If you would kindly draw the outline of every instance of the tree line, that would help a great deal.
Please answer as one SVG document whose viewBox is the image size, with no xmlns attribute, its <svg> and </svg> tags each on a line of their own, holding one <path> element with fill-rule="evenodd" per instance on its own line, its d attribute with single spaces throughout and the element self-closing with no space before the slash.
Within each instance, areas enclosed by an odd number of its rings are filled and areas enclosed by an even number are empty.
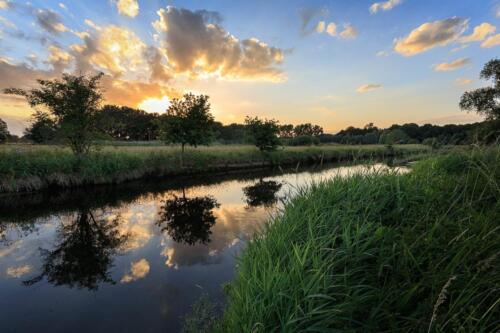
<svg viewBox="0 0 500 333">
<path fill-rule="evenodd" d="M 380 129 L 371 123 L 362 128 L 349 127 L 336 134 L 325 134 L 321 126 L 308 123 L 296 125 L 288 124 L 280 124 L 277 120 L 254 117 L 247 117 L 244 124 L 236 124 L 224 125 L 214 120 L 208 96 L 188 93 L 181 98 L 173 99 L 165 114 L 150 113 L 124 106 L 106 105 L 102 107 L 103 95 L 99 84 L 103 74 L 91 76 L 63 74 L 61 79 L 47 80 L 38 80 L 39 87 L 27 90 L 14 88 L 5 89 L 3 93 L 24 96 L 31 107 L 43 106 L 46 111 L 35 111 L 31 125 L 26 130 L 24 138 L 37 143 L 66 142 L 78 156 L 87 154 L 95 141 L 101 139 L 140 141 L 160 140 L 166 143 L 180 144 L 183 153 L 186 145 L 193 146 L 206 145 L 215 141 L 221 143 L 253 143 L 262 151 L 273 150 L 281 145 L 307 145 L 323 143 L 360 144 L 390 144 L 421 143 L 434 145 L 445 144 L 467 144 L 480 141 L 488 143 L 496 142 L 500 136 L 500 60 L 494 59 L 486 63 L 479 77 L 493 81 L 493 85 L 464 93 L 459 104 L 461 109 L 476 112 L 485 116 L 486 120 L 477 124 L 439 126 L 428 124 L 420 126 L 416 124 L 393 125 L 385 129 Z M 8 132 L 5 122 L 0 120 L 0 144 L 12 137 Z"/>
</svg>

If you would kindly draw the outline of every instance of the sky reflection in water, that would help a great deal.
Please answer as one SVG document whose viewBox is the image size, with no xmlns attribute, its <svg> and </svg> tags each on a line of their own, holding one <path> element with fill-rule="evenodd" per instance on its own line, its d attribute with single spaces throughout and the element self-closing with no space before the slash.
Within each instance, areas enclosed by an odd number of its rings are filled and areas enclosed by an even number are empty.
<svg viewBox="0 0 500 333">
<path fill-rule="evenodd" d="M 266 173 L 205 181 L 186 181 L 183 186 L 156 181 L 149 185 L 143 182 L 93 191 L 73 191 L 68 195 L 22 197 L 12 200 L 0 197 L 0 311 L 2 319 L 2 332 L 52 331 L 93 332 L 109 331 L 174 332 L 180 330 L 183 316 L 198 297 L 205 292 L 216 301 L 223 302 L 222 284 L 233 279 L 235 258 L 245 243 L 277 209 L 281 199 L 288 197 L 299 187 L 338 174 L 344 175 L 366 169 L 362 166 L 347 166 L 289 174 L 276 174 Z"/>
</svg>

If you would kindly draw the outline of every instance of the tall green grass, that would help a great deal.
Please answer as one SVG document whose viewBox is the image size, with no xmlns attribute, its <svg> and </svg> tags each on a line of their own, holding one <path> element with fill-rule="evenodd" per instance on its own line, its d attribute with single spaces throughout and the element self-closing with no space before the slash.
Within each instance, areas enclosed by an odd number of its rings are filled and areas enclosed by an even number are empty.
<svg viewBox="0 0 500 333">
<path fill-rule="evenodd" d="M 381 145 L 365 146 L 346 146 L 292 147 L 270 153 L 261 154 L 254 146 L 213 146 L 187 149 L 184 159 L 184 166 L 180 169 L 180 148 L 160 146 L 101 146 L 99 150 L 80 160 L 65 147 L 50 146 L 7 145 L 0 148 L 0 192 L 31 191 L 53 186 L 68 187 L 87 184 L 117 183 L 149 176 L 159 176 L 218 171 L 246 168 L 281 165 L 316 163 L 357 159 L 381 157 L 389 155 L 401 156 L 428 151 L 425 146 L 415 145 L 398 146 L 392 151 Z"/>
<path fill-rule="evenodd" d="M 239 260 L 236 277 L 228 289 L 228 304 L 218 331 L 227 332 L 499 332 L 500 325 L 500 148 L 481 151 L 456 153 L 419 162 L 411 173 L 401 175 L 393 172 L 355 175 L 346 179 L 338 178 L 314 185 L 286 204 L 285 210 L 251 241 Z"/>
</svg>

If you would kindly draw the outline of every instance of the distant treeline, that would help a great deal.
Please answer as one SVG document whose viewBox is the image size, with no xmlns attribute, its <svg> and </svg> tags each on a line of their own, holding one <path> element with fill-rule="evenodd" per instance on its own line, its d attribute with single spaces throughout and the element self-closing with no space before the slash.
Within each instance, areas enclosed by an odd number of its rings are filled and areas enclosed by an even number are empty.
<svg viewBox="0 0 500 333">
<path fill-rule="evenodd" d="M 361 128 L 349 127 L 335 134 L 326 134 L 321 126 L 308 123 L 296 125 L 288 124 L 279 125 L 279 136 L 283 145 L 308 145 L 324 143 L 353 144 L 402 144 L 421 143 L 433 145 L 454 144 L 469 144 L 475 142 L 475 138 L 485 126 L 486 122 L 472 124 L 458 125 L 453 124 L 441 126 L 426 124 L 421 126 L 411 123 L 400 125 L 394 125 L 384 129 L 376 127 L 371 123 Z M 159 125 L 162 115 L 123 106 L 105 105 L 97 114 L 97 124 L 99 137 L 104 140 L 137 141 L 153 141 L 160 140 Z M 44 113 L 35 113 L 30 127 L 25 130 L 24 138 L 37 143 L 49 143 L 58 141 L 57 128 L 56 123 Z M 223 144 L 243 144 L 251 142 L 245 124 L 232 123 L 226 126 L 219 122 L 213 122 L 213 132 L 215 142 Z"/>
</svg>

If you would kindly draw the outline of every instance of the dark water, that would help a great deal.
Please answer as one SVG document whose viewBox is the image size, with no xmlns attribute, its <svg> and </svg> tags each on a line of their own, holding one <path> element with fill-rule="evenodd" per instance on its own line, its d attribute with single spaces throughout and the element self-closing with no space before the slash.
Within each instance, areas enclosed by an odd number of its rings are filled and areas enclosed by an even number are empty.
<svg viewBox="0 0 500 333">
<path fill-rule="evenodd" d="M 223 303 L 224 299 L 221 285 L 231 280 L 234 274 L 235 258 L 248 240 L 279 207 L 281 199 L 291 196 L 297 188 L 313 181 L 367 169 L 362 166 L 332 166 L 319 170 L 309 170 L 296 173 L 264 172 L 196 179 L 160 180 L 69 191 L 61 191 L 25 196 L 0 196 L 0 332 L 176 332 L 182 329 L 182 318 L 201 294 L 207 293 L 213 301 Z"/>
</svg>

